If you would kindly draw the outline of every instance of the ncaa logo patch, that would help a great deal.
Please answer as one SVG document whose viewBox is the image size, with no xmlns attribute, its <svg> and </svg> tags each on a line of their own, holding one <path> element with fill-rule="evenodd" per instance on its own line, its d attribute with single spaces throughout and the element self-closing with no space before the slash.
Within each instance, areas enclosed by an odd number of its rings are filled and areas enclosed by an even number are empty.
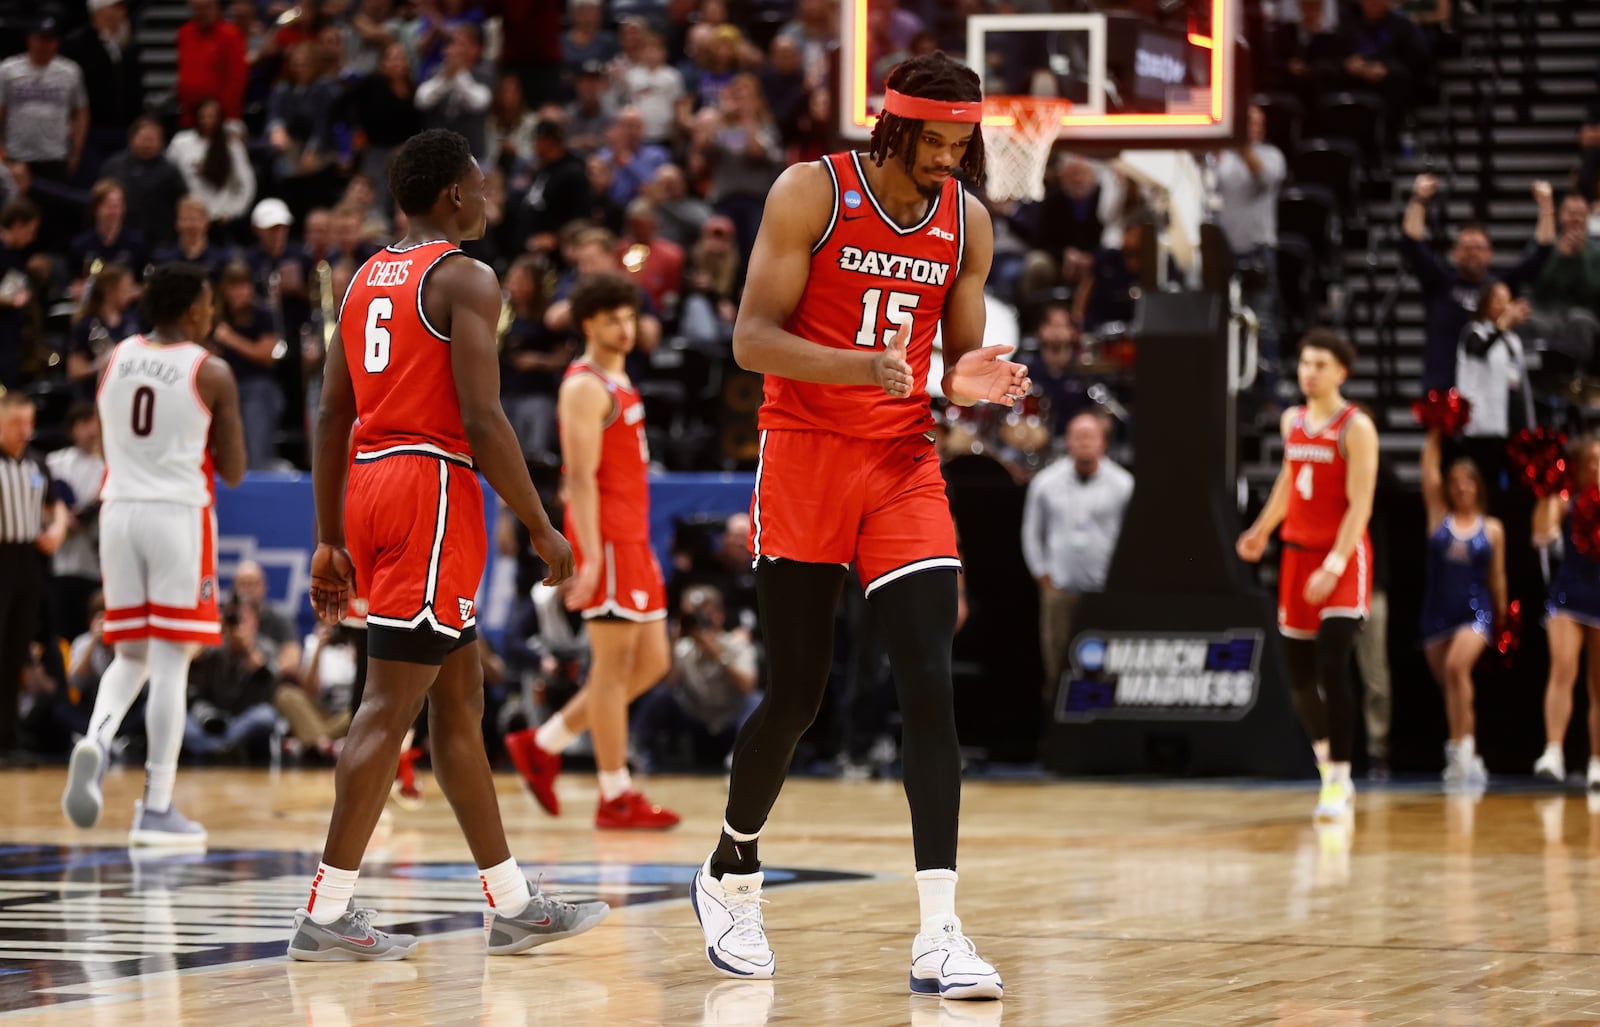
<svg viewBox="0 0 1600 1027">
<path fill-rule="evenodd" d="M 849 190 L 844 193 L 843 200 L 845 206 L 852 209 L 855 209 L 862 205 L 863 200 L 862 195 L 858 192 L 854 190 Z"/>
</svg>

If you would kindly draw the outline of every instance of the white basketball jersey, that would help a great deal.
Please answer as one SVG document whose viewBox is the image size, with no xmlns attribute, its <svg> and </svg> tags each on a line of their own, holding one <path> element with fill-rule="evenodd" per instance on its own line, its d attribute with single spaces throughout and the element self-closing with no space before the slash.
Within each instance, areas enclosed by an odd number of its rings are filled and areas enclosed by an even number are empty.
<svg viewBox="0 0 1600 1027">
<path fill-rule="evenodd" d="M 101 495 L 102 500 L 160 501 L 205 508 L 213 503 L 212 475 L 208 447 L 212 413 L 201 400 L 196 383 L 199 368 L 209 353 L 194 343 L 155 345 L 137 334 L 119 343 L 112 353 L 97 398 L 107 472 Z"/>
</svg>

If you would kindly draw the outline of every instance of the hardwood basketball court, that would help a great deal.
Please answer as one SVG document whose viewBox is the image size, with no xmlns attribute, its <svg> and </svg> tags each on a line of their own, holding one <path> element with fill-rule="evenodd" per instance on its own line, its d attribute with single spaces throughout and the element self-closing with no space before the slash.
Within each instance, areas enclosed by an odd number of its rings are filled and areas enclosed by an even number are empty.
<svg viewBox="0 0 1600 1027">
<path fill-rule="evenodd" d="M 649 793 L 686 814 L 683 827 L 665 835 L 596 834 L 589 826 L 594 784 L 577 773 L 562 781 L 567 816 L 547 819 L 507 776 L 498 781 L 517 858 L 572 897 L 599 892 L 616 908 L 595 932 L 521 957 L 487 959 L 483 952 L 480 894 L 452 816 L 430 778 L 423 809 L 387 813 L 356 898 L 426 937 L 412 961 L 374 964 L 294 964 L 281 954 L 324 832 L 333 785 L 330 771 L 182 771 L 176 801 L 212 832 L 205 857 L 153 853 L 130 862 L 124 835 L 143 774 L 123 767 L 109 773 L 104 826 L 78 833 L 57 808 L 64 771 L 54 768 L 0 775 L 10 800 L 0 847 L 0 1018 L 26 1024 L 305 1024 L 328 1027 L 384 1022 L 505 1025 L 704 1024 L 884 1025 L 1105 1024 L 1514 1024 L 1600 1022 L 1600 893 L 1596 889 L 1600 801 L 1556 792 L 1447 797 L 1425 786 L 1362 793 L 1353 834 L 1313 828 L 1311 787 L 976 782 L 965 788 L 958 907 L 969 933 L 1007 978 L 1003 1003 L 947 1003 L 909 996 L 906 981 L 916 909 L 906 808 L 898 783 L 790 782 L 762 848 L 772 880 L 766 917 L 780 968 L 773 986 L 723 979 L 709 968 L 686 896 L 689 877 L 715 840 L 724 792 L 716 778 L 653 778 Z"/>
</svg>

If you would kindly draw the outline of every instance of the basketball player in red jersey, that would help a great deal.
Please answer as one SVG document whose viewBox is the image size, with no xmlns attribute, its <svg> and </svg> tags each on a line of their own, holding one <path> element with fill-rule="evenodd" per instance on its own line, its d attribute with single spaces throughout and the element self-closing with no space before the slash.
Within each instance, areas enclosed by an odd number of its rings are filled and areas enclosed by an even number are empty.
<svg viewBox="0 0 1600 1027">
<path fill-rule="evenodd" d="M 534 547 L 550 567 L 549 584 L 571 575 L 571 549 L 547 520 L 500 402 L 495 333 L 501 305 L 500 285 L 490 268 L 461 254 L 459 243 L 484 232 L 484 178 L 463 136 L 444 129 L 412 136 L 391 162 L 390 189 L 409 222 L 408 237 L 370 257 L 356 272 L 341 307 L 337 340 L 328 350 L 313 469 L 318 541 L 312 560 L 311 603 L 325 622 L 338 623 L 356 592 L 367 599 L 368 667 L 365 691 L 336 771 L 336 798 L 322 859 L 289 945 L 290 957 L 310 961 L 405 958 L 415 948 L 415 937 L 381 932 L 351 901 L 362 856 L 385 803 L 405 735 L 427 696 L 435 774 L 471 849 L 490 908 L 488 952 L 506 955 L 590 929 L 606 914 L 605 903 L 559 903 L 531 889 L 508 850 L 482 736 L 483 692 L 472 609 L 487 551 L 479 471 L 529 529 Z"/>
<path fill-rule="evenodd" d="M 560 813 L 553 782 L 560 769 L 560 752 L 586 727 L 592 736 L 601 792 L 594 825 L 602 829 L 667 829 L 679 823 L 678 815 L 648 802 L 633 786 L 626 764 L 629 702 L 665 676 L 672 662 L 665 624 L 666 600 L 662 576 L 649 542 L 648 456 L 642 402 L 623 366 L 635 343 L 639 297 L 635 285 L 615 273 L 600 273 L 582 279 L 569 297 L 573 321 L 585 338 L 585 352 L 568 367 L 558 395 L 558 422 L 563 463 L 567 535 L 575 542 L 576 575 L 567 582 L 566 606 L 582 612 L 592 653 L 586 685 L 536 732 L 528 729 L 506 736 L 507 750 L 536 799 L 550 814 Z"/>
<path fill-rule="evenodd" d="M 741 366 L 766 376 L 751 542 L 769 672 L 766 696 L 738 734 L 721 840 L 693 882 L 693 900 L 712 965 L 729 976 L 771 978 L 776 964 L 762 924 L 757 841 L 789 768 L 796 743 L 818 711 L 828 676 L 835 609 L 848 566 L 853 564 L 876 616 L 891 661 L 903 722 L 904 782 L 911 813 L 922 927 L 912 943 L 911 990 L 949 998 L 998 998 L 1001 976 L 977 955 L 954 912 L 960 769 L 950 664 L 958 603 L 956 538 L 934 443 L 927 385 L 935 327 L 942 327 L 945 395 L 960 406 L 987 401 L 1009 404 L 1029 390 L 1025 369 L 984 347 L 984 285 L 992 260 L 993 232 L 987 211 L 960 183 L 982 178 L 981 85 L 975 73 L 940 52 L 907 60 L 894 69 L 868 154 L 839 153 L 785 170 L 768 197 L 735 330 L 734 354 Z"/>
<path fill-rule="evenodd" d="M 1349 674 L 1355 638 L 1368 612 L 1371 593 L 1371 548 L 1367 530 L 1372 508 L 1378 460 L 1378 438 L 1372 420 L 1345 400 L 1340 391 L 1356 355 L 1353 345 L 1329 329 L 1314 329 L 1301 340 L 1298 375 L 1307 403 L 1284 412 L 1281 425 L 1286 447 L 1283 466 L 1263 511 L 1237 542 L 1237 552 L 1245 561 L 1259 562 L 1272 531 L 1281 523 L 1283 550 L 1279 579 L 1279 628 L 1287 643 L 1293 702 L 1316 754 L 1323 783 L 1315 816 L 1320 820 L 1343 820 L 1354 808 L 1350 764 L 1358 708 Z"/>
</svg>

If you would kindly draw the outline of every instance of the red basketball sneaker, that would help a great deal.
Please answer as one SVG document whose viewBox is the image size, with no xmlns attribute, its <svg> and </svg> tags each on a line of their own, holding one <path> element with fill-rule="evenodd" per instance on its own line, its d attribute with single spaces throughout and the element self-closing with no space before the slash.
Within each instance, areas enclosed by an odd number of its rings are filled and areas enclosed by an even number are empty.
<svg viewBox="0 0 1600 1027">
<path fill-rule="evenodd" d="M 507 751 L 518 773 L 540 806 L 551 815 L 560 815 L 560 801 L 555 790 L 555 782 L 561 770 L 561 758 L 559 754 L 549 753 L 537 746 L 534 730 L 530 728 L 507 734 L 503 740 Z"/>
<path fill-rule="evenodd" d="M 598 804 L 594 825 L 598 829 L 633 830 L 665 830 L 677 825 L 681 818 L 676 814 L 657 805 L 652 804 L 638 791 L 629 791 L 608 802 L 603 800 Z"/>
<path fill-rule="evenodd" d="M 418 747 L 406 748 L 401 754 L 398 762 L 396 778 L 391 789 L 391 796 L 402 809 L 413 810 L 420 808 L 423 802 L 422 792 L 416 780 L 415 764 L 424 754 L 424 750 Z"/>
</svg>

